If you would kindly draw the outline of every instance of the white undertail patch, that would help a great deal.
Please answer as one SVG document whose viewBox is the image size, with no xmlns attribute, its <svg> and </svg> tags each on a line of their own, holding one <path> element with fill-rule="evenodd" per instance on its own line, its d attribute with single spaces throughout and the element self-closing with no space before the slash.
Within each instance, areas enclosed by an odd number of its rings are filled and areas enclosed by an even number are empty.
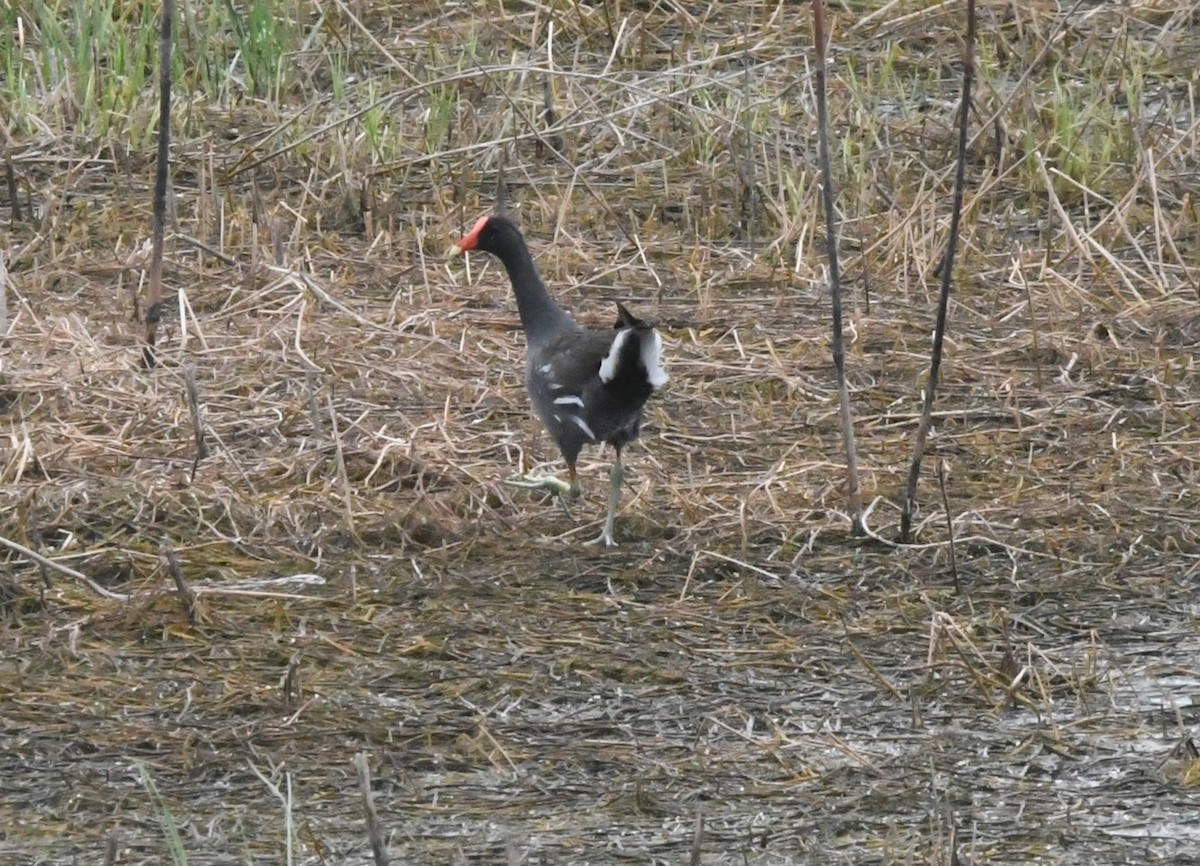
<svg viewBox="0 0 1200 866">
<path fill-rule="evenodd" d="M 581 417 L 574 415 L 569 416 L 570 420 L 576 424 L 591 440 L 595 441 L 596 438 L 594 433 L 588 424 Z"/>
<path fill-rule="evenodd" d="M 616 374 L 620 353 L 625 341 L 631 333 L 631 329 L 624 329 L 619 332 L 611 345 L 608 353 L 602 361 L 599 370 L 599 378 L 606 384 L 612 381 Z"/>
<path fill-rule="evenodd" d="M 654 388 L 658 388 L 668 383 L 669 379 L 661 363 L 662 337 L 656 330 L 648 329 L 640 342 L 640 360 L 646 371 L 648 383 Z M 606 384 L 612 381 L 616 375 L 621 352 L 626 341 L 633 332 L 633 328 L 627 328 L 618 333 L 600 366 L 599 377 Z"/>
<path fill-rule="evenodd" d="M 650 330 L 651 339 L 643 339 L 641 345 L 641 360 L 647 372 L 647 380 L 652 387 L 657 388 L 667 384 L 668 377 L 661 364 L 662 337 L 656 330 Z"/>
<path fill-rule="evenodd" d="M 554 403 L 558 405 L 574 405 L 583 408 L 585 403 L 583 401 L 579 396 L 571 395 L 555 398 Z"/>
</svg>

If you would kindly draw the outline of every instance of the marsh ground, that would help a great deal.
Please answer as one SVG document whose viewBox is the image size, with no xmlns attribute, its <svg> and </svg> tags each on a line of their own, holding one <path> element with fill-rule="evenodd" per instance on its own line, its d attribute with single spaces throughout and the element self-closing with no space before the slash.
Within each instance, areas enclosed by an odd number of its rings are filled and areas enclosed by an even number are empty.
<svg viewBox="0 0 1200 866">
<path fill-rule="evenodd" d="M 376 3 L 287 1 L 183 9 L 178 25 L 168 308 L 155 371 L 141 368 L 136 301 L 147 262 L 154 147 L 154 4 L 7 7 L 3 48 L 6 145 L 22 213 L 3 192 L 10 331 L 0 359 L 2 533 L 89 577 L 114 598 L 11 553 L 0 566 L 0 863 L 98 862 L 112 837 L 119 863 L 372 862 L 352 758 L 364 752 L 393 863 L 950 863 L 1102 864 L 1200 861 L 1196 816 L 1200 417 L 1196 8 L 1180 2 L 983 4 L 967 202 L 935 432 L 922 483 L 918 545 L 891 544 L 924 381 L 948 211 L 963 11 L 958 5 L 850 3 L 833 12 L 831 108 L 851 337 L 848 362 L 873 539 L 850 535 L 828 343 L 807 5 L 780 3 Z M 570 511 L 502 484 L 524 461 L 555 467 L 551 443 L 536 435 L 520 382 L 521 337 L 504 273 L 483 258 L 449 262 L 443 251 L 503 188 L 556 294 L 585 321 L 607 323 L 618 298 L 661 324 L 672 377 L 630 458 L 615 550 L 584 547 L 602 517 L 606 454 L 581 463 L 588 496 Z M 198 465 L 184 381 L 196 380 L 209 449 Z M 190 622 L 163 563 L 166 544 L 197 599 Z M 944 460 L 948 514 L 933 471 Z"/>
</svg>

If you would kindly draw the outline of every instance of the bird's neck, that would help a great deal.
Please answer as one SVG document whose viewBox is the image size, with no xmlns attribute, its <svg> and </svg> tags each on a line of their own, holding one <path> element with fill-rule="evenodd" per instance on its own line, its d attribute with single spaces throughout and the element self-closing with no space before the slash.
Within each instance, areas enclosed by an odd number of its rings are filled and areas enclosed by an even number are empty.
<svg viewBox="0 0 1200 866">
<path fill-rule="evenodd" d="M 550 295 L 538 272 L 527 247 L 523 245 L 501 257 L 511 282 L 516 300 L 521 321 L 528 341 L 532 344 L 540 343 L 566 329 L 574 327 L 574 323 L 569 314 L 558 305 Z"/>
</svg>

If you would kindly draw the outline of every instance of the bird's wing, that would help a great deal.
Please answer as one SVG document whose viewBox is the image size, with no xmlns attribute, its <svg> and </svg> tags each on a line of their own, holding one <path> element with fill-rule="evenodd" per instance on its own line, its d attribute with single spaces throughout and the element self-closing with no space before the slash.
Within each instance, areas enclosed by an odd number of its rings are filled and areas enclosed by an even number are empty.
<svg viewBox="0 0 1200 866">
<path fill-rule="evenodd" d="M 614 331 L 580 331 L 562 334 L 546 345 L 540 355 L 541 362 L 536 373 L 545 376 L 547 385 L 561 396 L 580 395 L 597 378 L 600 365 L 607 354 L 618 332 Z"/>
</svg>

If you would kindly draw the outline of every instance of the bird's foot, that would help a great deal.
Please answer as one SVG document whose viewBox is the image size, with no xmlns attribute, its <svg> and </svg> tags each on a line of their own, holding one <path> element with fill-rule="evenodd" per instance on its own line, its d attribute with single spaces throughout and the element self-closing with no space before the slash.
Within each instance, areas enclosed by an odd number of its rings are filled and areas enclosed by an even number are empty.
<svg viewBox="0 0 1200 866">
<path fill-rule="evenodd" d="M 606 527 L 598 537 L 585 543 L 591 545 L 603 546 L 607 548 L 619 546 L 613 538 L 611 530 Z"/>
<path fill-rule="evenodd" d="M 538 475 L 524 474 L 505 480 L 504 484 L 510 486 L 530 490 L 545 490 L 566 498 L 573 498 L 579 495 L 580 490 L 578 482 L 569 482 L 552 475 Z"/>
</svg>

